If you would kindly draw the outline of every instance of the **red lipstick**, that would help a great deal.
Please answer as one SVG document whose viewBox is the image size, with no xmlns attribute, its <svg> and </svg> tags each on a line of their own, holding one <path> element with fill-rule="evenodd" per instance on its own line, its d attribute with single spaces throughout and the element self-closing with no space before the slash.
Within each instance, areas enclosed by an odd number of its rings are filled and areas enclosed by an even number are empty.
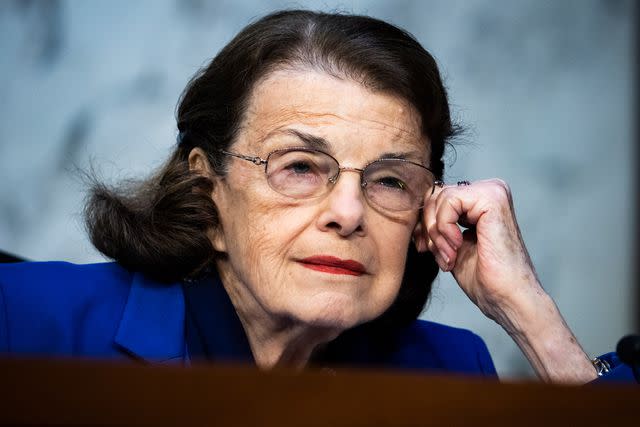
<svg viewBox="0 0 640 427">
<path fill-rule="evenodd" d="M 352 260 L 344 260 L 331 256 L 320 255 L 318 256 L 313 256 L 300 260 L 301 265 L 307 268 L 314 270 L 332 274 L 338 274 L 358 276 L 366 273 L 365 267 L 359 262 Z"/>
</svg>

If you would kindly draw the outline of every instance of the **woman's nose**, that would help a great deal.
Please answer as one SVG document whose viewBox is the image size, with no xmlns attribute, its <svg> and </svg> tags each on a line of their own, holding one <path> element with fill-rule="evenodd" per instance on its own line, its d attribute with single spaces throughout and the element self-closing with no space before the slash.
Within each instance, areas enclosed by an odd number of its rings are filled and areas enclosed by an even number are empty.
<svg viewBox="0 0 640 427">
<path fill-rule="evenodd" d="M 323 209 L 318 219 L 318 225 L 321 230 L 325 231 L 334 230 L 341 236 L 346 237 L 354 233 L 360 234 L 364 233 L 364 225 L 365 201 L 360 182 L 360 174 L 355 171 L 347 171 L 340 172 L 338 179 L 327 196 L 322 208 Z"/>
</svg>

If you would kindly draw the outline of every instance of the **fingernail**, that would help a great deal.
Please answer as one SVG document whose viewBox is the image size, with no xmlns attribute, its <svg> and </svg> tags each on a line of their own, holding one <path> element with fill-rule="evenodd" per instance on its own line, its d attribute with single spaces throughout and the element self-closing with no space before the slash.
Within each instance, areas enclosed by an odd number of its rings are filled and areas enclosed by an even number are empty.
<svg viewBox="0 0 640 427">
<path fill-rule="evenodd" d="M 450 260 L 446 255 L 442 255 L 442 259 L 444 262 L 444 268 L 441 269 L 445 272 L 449 271 L 449 266 Z"/>
</svg>

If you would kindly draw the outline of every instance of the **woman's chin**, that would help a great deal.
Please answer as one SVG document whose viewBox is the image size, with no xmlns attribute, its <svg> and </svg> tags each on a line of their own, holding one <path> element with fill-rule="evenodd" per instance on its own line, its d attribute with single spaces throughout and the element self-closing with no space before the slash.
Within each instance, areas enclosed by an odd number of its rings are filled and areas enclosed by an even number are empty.
<svg viewBox="0 0 640 427">
<path fill-rule="evenodd" d="M 370 313 L 370 308 L 359 302 L 344 295 L 339 296 L 314 298 L 314 299 L 296 307 L 294 317 L 304 324 L 315 327 L 322 328 L 334 329 L 342 331 L 353 327 L 372 319 L 383 312 Z"/>
</svg>

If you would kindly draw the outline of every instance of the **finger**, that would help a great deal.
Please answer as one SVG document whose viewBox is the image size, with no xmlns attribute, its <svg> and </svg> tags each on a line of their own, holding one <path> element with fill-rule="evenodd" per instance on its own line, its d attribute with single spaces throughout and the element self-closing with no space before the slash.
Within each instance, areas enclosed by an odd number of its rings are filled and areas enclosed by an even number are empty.
<svg viewBox="0 0 640 427">
<path fill-rule="evenodd" d="M 433 242 L 434 241 L 429 241 L 428 247 L 429 251 L 433 254 L 437 264 L 442 271 L 447 271 L 449 270 L 449 266 L 447 262 L 446 262 L 441 254 L 438 249 Z"/>
<path fill-rule="evenodd" d="M 423 252 L 428 251 L 429 238 L 427 230 L 429 225 L 431 222 L 429 218 L 436 218 L 433 214 L 435 206 L 435 199 L 441 190 L 444 184 L 437 184 L 432 188 L 431 192 L 425 194 L 423 207 L 420 213 L 419 221 L 414 230 L 412 239 L 418 252 Z"/>
<path fill-rule="evenodd" d="M 432 194 L 427 200 L 426 204 L 423 208 L 422 222 L 423 232 L 425 237 L 427 248 L 428 246 L 430 251 L 431 249 L 429 245 L 431 241 L 428 230 L 434 227 L 436 218 L 436 200 L 437 194 Z M 440 190 L 438 187 L 438 194 Z"/>
<path fill-rule="evenodd" d="M 461 247 L 463 241 L 462 233 L 458 225 L 461 221 L 466 221 L 466 214 L 459 203 L 451 202 L 456 200 L 456 194 L 459 187 L 446 187 L 439 195 L 436 201 L 435 212 L 435 227 L 440 235 L 444 237 L 451 248 L 455 251 Z"/>
<path fill-rule="evenodd" d="M 424 223 L 426 224 L 427 242 L 428 249 L 442 260 L 442 269 L 446 271 L 450 270 L 454 264 L 457 257 L 456 250 L 452 247 L 444 236 L 440 233 L 436 219 L 436 203 L 432 203 L 425 207 L 424 218 Z"/>
<path fill-rule="evenodd" d="M 446 265 L 445 271 L 450 270 L 455 263 L 457 256 L 457 251 L 452 248 L 447 241 L 442 235 L 438 235 L 434 237 L 433 236 L 432 241 L 438 253 L 443 260 Z"/>
<path fill-rule="evenodd" d="M 470 185 L 456 186 L 450 186 L 445 188 L 437 198 L 438 209 L 447 202 L 453 210 L 446 209 L 447 217 L 445 218 L 447 223 L 451 223 L 454 221 L 466 227 L 477 225 L 481 217 L 488 213 L 493 217 L 504 220 L 513 212 L 512 202 L 508 185 L 504 181 L 496 179 L 476 181 Z"/>
<path fill-rule="evenodd" d="M 429 245 L 428 247 L 430 251 L 435 253 L 439 253 L 446 264 L 450 267 L 457 257 L 456 249 L 452 248 L 451 246 L 444 236 L 439 232 L 437 228 L 437 224 L 434 223 L 428 231 L 428 239 Z"/>
</svg>

